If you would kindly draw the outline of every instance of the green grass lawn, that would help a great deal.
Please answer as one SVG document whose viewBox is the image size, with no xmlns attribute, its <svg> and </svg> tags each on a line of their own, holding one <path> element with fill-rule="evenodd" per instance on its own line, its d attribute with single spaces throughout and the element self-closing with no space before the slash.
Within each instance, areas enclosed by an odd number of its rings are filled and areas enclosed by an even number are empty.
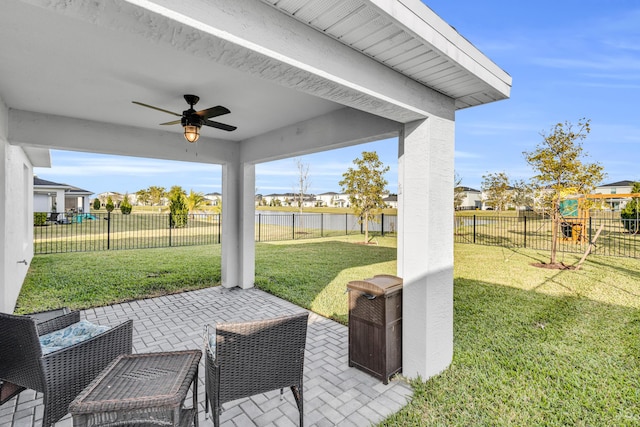
<svg viewBox="0 0 640 427">
<path fill-rule="evenodd" d="M 455 248 L 454 316 L 454 356 L 451 366 L 441 374 L 427 381 L 413 380 L 414 397 L 410 404 L 380 425 L 389 426 L 640 426 L 640 260 L 591 256 L 579 271 L 560 271 L 535 268 L 530 263 L 548 261 L 548 253 L 530 250 L 458 244 Z M 35 256 L 19 301 L 19 312 L 25 312 L 64 306 L 80 308 L 215 285 L 220 281 L 220 246 L 208 246 Z M 345 323 L 347 312 L 345 288 L 349 281 L 395 271 L 395 239 L 379 237 L 377 246 L 360 245 L 361 236 L 345 236 L 340 238 L 256 244 L 256 284 L 260 288 L 324 315 Z M 579 255 L 564 255 L 565 265 L 577 262 Z"/>
<path fill-rule="evenodd" d="M 591 257 L 578 272 L 545 270 L 529 266 L 533 262 L 548 261 L 548 253 L 522 250 L 516 252 L 501 248 L 470 245 L 456 245 L 454 301 L 454 357 L 451 366 L 444 372 L 426 382 L 412 381 L 416 396 L 410 404 L 382 425 L 469 426 L 639 426 L 640 420 L 640 260 Z M 565 264 L 576 263 L 579 257 L 565 256 Z"/>
</svg>

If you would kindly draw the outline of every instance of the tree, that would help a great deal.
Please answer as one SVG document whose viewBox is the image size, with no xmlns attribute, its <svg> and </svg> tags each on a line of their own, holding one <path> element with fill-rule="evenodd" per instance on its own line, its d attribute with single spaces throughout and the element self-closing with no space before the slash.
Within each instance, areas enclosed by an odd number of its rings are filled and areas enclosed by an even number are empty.
<svg viewBox="0 0 640 427">
<path fill-rule="evenodd" d="M 307 193 L 310 183 L 308 176 L 309 170 L 309 164 L 303 163 L 301 159 L 295 159 L 296 166 L 298 171 L 298 184 L 297 188 L 298 192 L 297 202 L 300 214 L 304 213 L 303 212 L 304 198 Z"/>
<path fill-rule="evenodd" d="M 160 205 L 164 196 L 165 196 L 165 187 L 150 186 L 148 189 L 150 201 L 152 205 Z"/>
<path fill-rule="evenodd" d="M 534 204 L 534 192 L 532 189 L 530 184 L 523 180 L 515 180 L 511 185 L 512 201 L 518 210 L 521 207 L 529 208 L 533 208 Z"/>
<path fill-rule="evenodd" d="M 356 168 L 349 167 L 347 171 L 343 175 L 343 179 L 338 183 L 342 188 L 342 192 L 348 194 L 352 209 L 354 213 L 359 219 L 359 224 L 364 224 L 365 238 L 365 243 L 368 242 L 368 225 L 370 220 L 375 220 L 375 210 L 384 208 L 385 204 L 382 196 L 388 183 L 384 176 L 385 173 L 389 171 L 389 166 L 385 167 L 378 157 L 377 152 L 365 152 L 362 153 L 362 158 L 356 158 L 353 162 Z"/>
<path fill-rule="evenodd" d="M 505 172 L 500 172 L 496 173 L 491 173 L 482 176 L 483 180 L 481 184 L 481 188 L 485 197 L 485 203 L 499 212 L 505 210 L 508 204 L 512 202 L 512 188 L 509 183 L 509 178 Z"/>
<path fill-rule="evenodd" d="M 170 227 L 175 228 L 181 228 L 186 226 L 188 221 L 188 214 L 189 212 L 185 195 L 180 192 L 175 192 L 169 196 L 170 222 Z"/>
<path fill-rule="evenodd" d="M 101 203 L 99 199 L 97 198 L 95 198 L 93 202 L 93 209 L 95 210 L 99 210 L 101 206 Z"/>
<path fill-rule="evenodd" d="M 621 216 L 623 224 L 625 228 L 629 233 L 634 234 L 638 234 L 640 231 L 640 198 L 634 197 L 625 207 L 621 212 Z M 635 182 L 632 189 L 632 193 L 640 193 L 640 182 Z"/>
<path fill-rule="evenodd" d="M 560 203 L 563 195 L 572 194 L 589 194 L 605 176 L 602 166 L 598 162 L 590 163 L 583 162 L 587 156 L 583 151 L 582 142 L 590 131 L 590 120 L 584 118 L 579 120 L 576 126 L 569 122 L 559 123 L 553 126 L 550 133 L 540 133 L 544 140 L 531 152 L 523 152 L 525 159 L 532 167 L 536 174 L 532 179 L 532 185 L 540 197 L 537 203 L 544 207 L 549 208 L 552 218 L 552 240 L 550 260 L 550 264 L 556 264 L 557 245 L 559 225 L 561 219 L 560 210 Z"/>
<path fill-rule="evenodd" d="M 126 193 L 120 205 L 120 209 L 122 214 L 126 215 L 130 214 L 132 210 L 132 206 L 129 200 L 129 198 L 128 193 Z"/>
<path fill-rule="evenodd" d="M 109 213 L 113 211 L 115 207 L 112 199 L 111 196 L 108 196 L 105 204 L 105 208 Z"/>
<path fill-rule="evenodd" d="M 182 195 L 186 196 L 186 192 L 182 187 L 178 185 L 175 185 L 171 187 L 167 194 L 167 195 L 170 199 L 175 197 L 175 194 L 178 193 L 182 194 Z"/>
<path fill-rule="evenodd" d="M 138 203 L 140 203 L 144 206 L 145 206 L 149 203 L 151 196 L 150 198 L 150 193 L 148 189 L 142 189 L 135 192 Z"/>
<path fill-rule="evenodd" d="M 203 193 L 199 192 L 194 192 L 192 188 L 187 198 L 187 202 L 188 212 L 192 212 L 200 208 L 205 204 L 206 200 Z"/>
</svg>

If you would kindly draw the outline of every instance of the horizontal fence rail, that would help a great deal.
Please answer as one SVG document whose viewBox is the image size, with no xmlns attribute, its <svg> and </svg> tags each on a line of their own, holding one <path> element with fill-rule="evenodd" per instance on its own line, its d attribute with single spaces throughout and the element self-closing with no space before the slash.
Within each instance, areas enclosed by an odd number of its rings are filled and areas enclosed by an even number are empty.
<svg viewBox="0 0 640 427">
<path fill-rule="evenodd" d="M 119 213 L 87 214 L 35 213 L 34 218 L 34 253 L 39 254 L 151 248 L 216 244 L 221 243 L 221 214 L 197 213 L 181 217 L 168 214 L 138 213 L 124 215 Z M 304 239 L 364 233 L 364 225 L 358 222 L 358 218 L 351 214 L 272 212 L 255 212 L 255 239 L 259 242 Z M 379 235 L 395 234 L 397 229 L 397 216 L 381 214 L 376 217 L 376 221 L 369 221 L 369 232 Z"/>
<path fill-rule="evenodd" d="M 552 238 L 552 221 L 548 218 L 537 216 L 503 217 L 499 216 L 474 216 L 456 216 L 454 223 L 454 242 L 459 243 L 470 243 L 508 247 L 519 247 L 540 250 L 551 250 Z M 640 258 L 640 219 L 626 219 L 606 217 L 590 217 L 588 218 L 567 218 L 560 223 L 558 229 L 558 251 L 570 253 L 584 253 L 590 242 L 594 241 L 597 231 L 602 227 L 591 253 L 600 255 L 636 258 Z"/>
</svg>

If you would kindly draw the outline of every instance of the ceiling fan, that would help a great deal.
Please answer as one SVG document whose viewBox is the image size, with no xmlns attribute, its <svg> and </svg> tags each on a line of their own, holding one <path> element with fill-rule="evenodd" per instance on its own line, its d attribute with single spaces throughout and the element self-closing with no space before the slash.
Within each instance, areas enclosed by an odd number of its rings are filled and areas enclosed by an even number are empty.
<svg viewBox="0 0 640 427">
<path fill-rule="evenodd" d="M 184 97 L 186 101 L 190 106 L 189 110 L 185 110 L 180 114 L 136 101 L 131 101 L 135 104 L 160 111 L 180 117 L 182 119 L 164 123 L 160 125 L 168 125 L 181 124 L 184 128 L 184 135 L 186 140 L 191 143 L 196 142 L 200 135 L 200 129 L 203 125 L 227 131 L 234 131 L 238 127 L 210 120 L 210 118 L 219 116 L 230 113 L 230 110 L 223 106 L 217 106 L 202 110 L 196 112 L 193 107 L 200 100 L 199 96 L 186 94 Z"/>
</svg>

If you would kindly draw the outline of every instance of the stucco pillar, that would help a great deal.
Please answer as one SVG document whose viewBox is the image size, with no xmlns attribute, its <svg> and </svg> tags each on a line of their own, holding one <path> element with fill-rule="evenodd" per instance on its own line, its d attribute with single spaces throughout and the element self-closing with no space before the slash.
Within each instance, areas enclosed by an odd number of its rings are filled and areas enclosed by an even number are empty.
<svg viewBox="0 0 640 427">
<path fill-rule="evenodd" d="M 398 197 L 399 209 L 398 256 L 397 271 L 404 281 L 403 296 L 403 374 L 412 378 L 419 376 L 425 380 L 445 370 L 451 362 L 453 354 L 453 192 L 454 170 L 454 121 L 432 117 L 427 119 L 406 124 L 399 140 L 399 177 Z"/>
<path fill-rule="evenodd" d="M 239 162 L 229 162 L 222 166 L 222 279 L 222 286 L 227 287 L 234 287 L 249 288 L 254 286 L 255 273 L 255 165 Z"/>
</svg>

